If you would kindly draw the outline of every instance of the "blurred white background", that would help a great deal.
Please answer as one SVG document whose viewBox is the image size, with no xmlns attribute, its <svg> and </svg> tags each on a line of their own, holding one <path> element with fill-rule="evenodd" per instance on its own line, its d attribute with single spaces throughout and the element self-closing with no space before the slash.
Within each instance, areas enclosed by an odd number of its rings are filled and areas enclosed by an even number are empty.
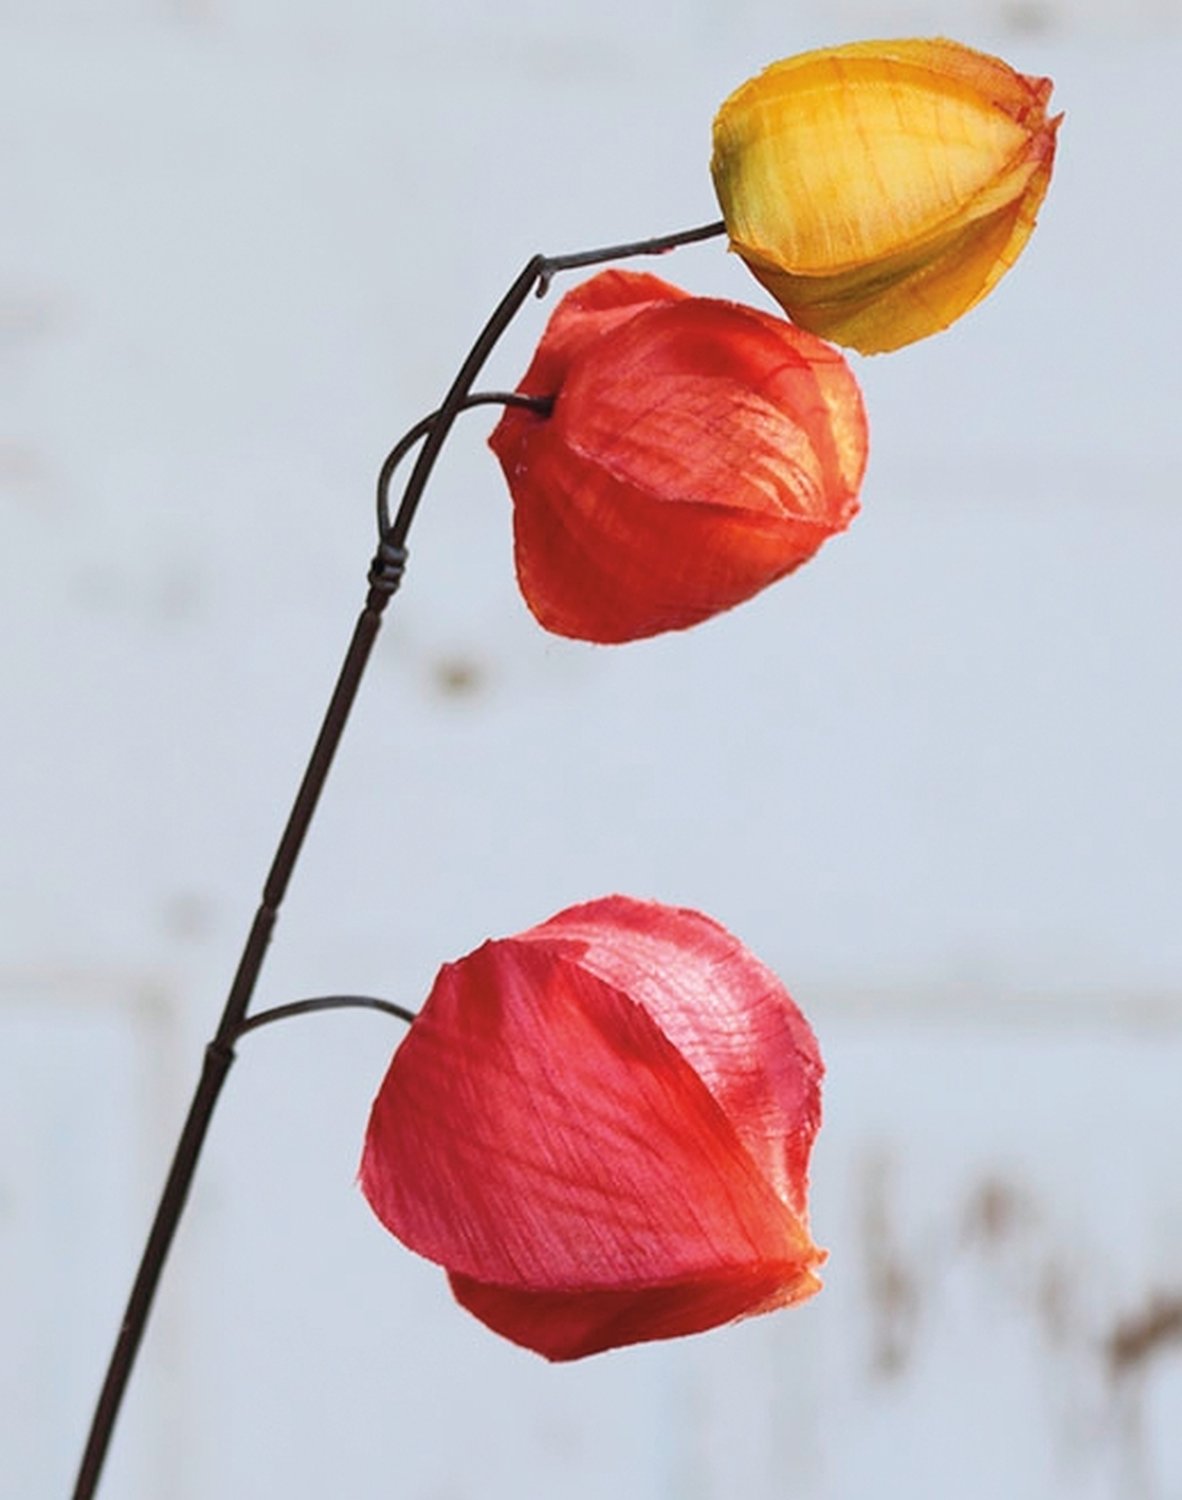
<svg viewBox="0 0 1182 1500">
<path fill-rule="evenodd" d="M 118 1500 L 350 1497 L 799 1500 L 1173 1500 L 1182 1495 L 1182 808 L 1179 211 L 1179 0 L 649 0 L 453 0 L 8 0 L 0 20 L 3 364 L 0 874 L 0 1493 L 15 1500 L 64 1496 L 173 1139 L 357 608 L 372 547 L 371 481 L 391 441 L 436 401 L 487 312 L 528 256 L 680 228 L 716 217 L 707 171 L 712 111 L 733 86 L 775 56 L 856 36 L 947 33 L 1054 77 L 1067 120 L 1043 221 L 1015 272 L 955 330 L 894 356 L 855 362 L 869 401 L 873 448 L 861 518 L 794 579 L 698 631 L 602 650 L 543 637 L 515 595 L 507 493 L 484 443 L 488 413 L 463 418 L 416 526 L 411 559 L 280 923 L 259 1003 L 350 989 L 418 1004 L 441 960 L 616 888 L 709 910 L 777 968 L 815 1023 L 830 1068 L 826 1123 L 814 1160 L 814 1234 L 831 1252 L 825 1293 L 793 1314 L 556 1370 L 500 1342 L 451 1305 L 443 1276 L 384 1236 L 353 1186 L 365 1113 L 400 1031 L 375 1015 L 319 1016 L 243 1039 L 116 1439 L 104 1494 Z M 691 290 L 767 304 L 716 241 L 656 267 Z M 515 382 L 554 299 L 530 306 L 490 367 L 487 385 Z"/>
</svg>

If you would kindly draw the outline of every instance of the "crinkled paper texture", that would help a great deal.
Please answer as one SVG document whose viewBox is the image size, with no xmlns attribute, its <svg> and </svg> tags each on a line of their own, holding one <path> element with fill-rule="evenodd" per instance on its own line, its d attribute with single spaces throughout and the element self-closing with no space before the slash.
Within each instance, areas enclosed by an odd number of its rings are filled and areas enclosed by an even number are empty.
<svg viewBox="0 0 1182 1500">
<path fill-rule="evenodd" d="M 733 303 L 694 297 L 650 275 L 608 270 L 570 292 L 555 311 L 519 389 L 554 400 L 550 415 L 508 408 L 490 438 L 513 497 L 516 570 L 523 597 L 541 625 L 555 633 L 601 643 L 627 641 L 695 624 L 744 600 L 799 566 L 853 519 L 866 459 L 866 425 L 858 384 L 838 351 L 783 320 Z"/>
<path fill-rule="evenodd" d="M 1047 119 L 1050 80 L 1023 76 L 995 57 L 940 39 L 857 43 L 787 58 L 745 83 L 724 102 L 715 120 L 712 174 L 733 247 L 795 321 L 827 338 L 869 354 L 899 347 L 947 326 L 986 296 L 1026 245 L 1050 180 L 1059 118 Z"/>
<path fill-rule="evenodd" d="M 821 1062 L 811 1030 L 777 978 L 717 924 L 696 913 L 614 896 L 570 910 L 515 938 L 490 942 L 441 971 L 427 1003 L 396 1054 L 373 1107 L 361 1171 L 362 1188 L 381 1221 L 409 1247 L 448 1269 L 457 1298 L 499 1333 L 555 1359 L 569 1359 L 621 1344 L 688 1333 L 801 1300 L 819 1287 L 814 1270 L 824 1256 L 809 1239 L 805 1207 L 808 1156 L 820 1116 Z"/>
</svg>

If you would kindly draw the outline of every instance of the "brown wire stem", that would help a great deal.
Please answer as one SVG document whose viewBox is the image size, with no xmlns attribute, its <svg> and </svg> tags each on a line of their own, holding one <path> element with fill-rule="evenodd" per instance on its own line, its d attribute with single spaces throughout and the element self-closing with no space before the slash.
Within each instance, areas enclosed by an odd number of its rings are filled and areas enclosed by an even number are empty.
<svg viewBox="0 0 1182 1500">
<path fill-rule="evenodd" d="M 365 1009 L 391 1015 L 409 1024 L 415 1020 L 416 1012 L 390 1001 L 374 997 L 345 995 L 318 997 L 292 1002 L 255 1013 L 244 1020 L 238 1027 L 234 1035 L 235 1042 L 247 1033 L 290 1018 L 315 1013 L 347 1009 Z"/>
<path fill-rule="evenodd" d="M 368 592 L 279 843 L 214 1035 L 205 1050 L 202 1067 L 136 1274 L 93 1416 L 71 1500 L 93 1500 L 109 1446 L 167 1255 L 184 1208 L 216 1103 L 234 1058 L 234 1043 L 251 1026 L 247 1012 L 286 890 L 316 808 L 381 623 L 383 611 L 399 585 L 406 562 L 406 541 L 423 490 L 455 419 L 466 408 L 495 401 L 505 404 L 537 404 L 511 393 L 472 394 L 471 386 L 495 345 L 532 290 L 544 294 L 556 272 L 642 255 L 660 254 L 675 247 L 725 233 L 721 221 L 679 233 L 560 256 L 534 255 L 511 285 L 463 361 L 439 409 L 410 430 L 384 462 L 379 479 L 379 542 L 368 576 Z M 386 493 L 397 464 L 421 439 L 422 444 L 392 525 L 388 520 Z M 253 1018 L 258 1025 L 295 1013 L 289 1006 Z"/>
</svg>

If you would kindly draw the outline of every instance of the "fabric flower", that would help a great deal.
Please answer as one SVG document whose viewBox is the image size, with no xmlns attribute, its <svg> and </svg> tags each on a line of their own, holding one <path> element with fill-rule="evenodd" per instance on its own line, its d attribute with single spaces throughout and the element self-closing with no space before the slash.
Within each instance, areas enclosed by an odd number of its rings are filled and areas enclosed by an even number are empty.
<svg viewBox="0 0 1182 1500">
<path fill-rule="evenodd" d="M 856 43 L 780 60 L 733 92 L 715 117 L 712 175 L 733 247 L 796 323 L 866 354 L 893 349 L 944 328 L 983 298 L 1015 260 L 1029 237 L 1049 182 L 1060 116 L 1047 119 L 1051 80 L 1023 76 L 996 58 L 947 40 L 899 40 Z"/>
<path fill-rule="evenodd" d="M 556 308 L 519 390 L 554 400 L 550 415 L 509 407 L 490 438 L 513 498 L 516 570 L 525 602 L 543 627 L 556 633 L 595 642 L 623 642 L 693 625 L 752 596 L 805 561 L 853 518 L 866 459 L 866 424 L 858 385 L 838 351 L 777 318 L 734 303 L 697 298 L 650 275 L 610 270 L 573 289 Z"/>
<path fill-rule="evenodd" d="M 380 1221 L 409 1248 L 446 1267 L 456 1298 L 493 1330 L 554 1360 L 572 1359 L 621 1345 L 687 1334 L 800 1301 L 820 1288 L 815 1269 L 825 1258 L 809 1238 L 806 1215 L 807 1160 L 820 1117 L 821 1060 L 811 1029 L 777 978 L 718 924 L 697 912 L 616 896 L 574 907 L 513 938 L 489 942 L 441 971 L 425 1005 L 396 1054 L 371 1110 L 360 1184 Z"/>
</svg>

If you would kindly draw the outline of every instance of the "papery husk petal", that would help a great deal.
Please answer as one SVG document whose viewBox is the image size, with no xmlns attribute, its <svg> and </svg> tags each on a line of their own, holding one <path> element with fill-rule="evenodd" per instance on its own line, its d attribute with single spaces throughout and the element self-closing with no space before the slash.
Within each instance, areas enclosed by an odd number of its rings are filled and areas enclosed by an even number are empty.
<svg viewBox="0 0 1182 1500">
<path fill-rule="evenodd" d="M 602 274 L 563 301 L 548 327 L 520 389 L 555 399 L 549 416 L 508 409 L 490 439 L 514 496 L 515 561 L 524 598 L 541 624 L 557 633 L 606 644 L 688 626 L 735 605 L 796 567 L 853 517 L 866 459 L 866 421 L 856 382 L 837 350 L 773 317 L 734 304 L 687 297 L 654 277 L 616 271 Z"/>
<path fill-rule="evenodd" d="M 715 169 L 731 239 L 741 251 L 769 259 L 796 275 L 832 274 L 860 266 L 937 233 L 1026 153 L 1030 134 L 1022 123 L 959 76 L 902 60 L 834 49 L 776 63 L 736 92 L 721 108 L 716 125 Z"/>
<path fill-rule="evenodd" d="M 618 484 L 571 484 L 569 466 L 544 453 L 534 459 L 529 490 L 522 486 L 514 512 L 514 543 L 518 583 L 529 610 L 543 627 L 556 635 L 601 644 L 619 644 L 695 625 L 741 603 L 802 564 L 836 529 L 803 520 L 776 520 L 700 503 L 682 502 L 677 513 L 675 545 L 670 541 L 668 509 L 645 492 Z"/>
<path fill-rule="evenodd" d="M 826 1257 L 808 1235 L 805 1195 L 809 1146 L 818 1122 L 821 1062 L 811 1030 L 777 978 L 716 923 L 701 914 L 617 896 L 571 908 L 513 939 L 490 942 L 443 970 L 392 1062 L 373 1106 L 361 1168 L 361 1185 L 378 1218 L 407 1245 L 446 1267 L 457 1299 L 495 1331 L 554 1360 L 572 1359 L 620 1345 L 687 1334 L 800 1301 L 820 1288 L 816 1272 Z"/>
<path fill-rule="evenodd" d="M 374 1105 L 361 1170 L 362 1188 L 381 1221 L 412 1249 L 473 1280 L 541 1291 L 635 1288 L 768 1262 L 797 1263 L 814 1253 L 805 1227 L 760 1174 L 717 1102 L 644 1011 L 610 985 L 536 944 L 507 940 L 489 944 L 442 970 L 429 1001 L 396 1054 Z"/>
<path fill-rule="evenodd" d="M 566 1361 L 637 1343 L 694 1334 L 744 1318 L 792 1306 L 814 1295 L 822 1286 L 813 1268 L 824 1260 L 823 1252 L 815 1251 L 794 1262 L 741 1268 L 734 1272 L 636 1289 L 600 1289 L 572 1292 L 535 1292 L 486 1284 L 454 1273 L 449 1278 L 456 1300 L 497 1333 L 554 1361 Z"/>
<path fill-rule="evenodd" d="M 1050 80 L 1024 77 L 997 58 L 940 39 L 857 43 L 786 58 L 741 86 L 723 103 L 715 122 L 714 180 L 733 246 L 796 323 L 870 354 L 898 347 L 944 328 L 988 293 L 1026 244 L 1049 180 L 1059 119 L 1046 119 Z"/>
<path fill-rule="evenodd" d="M 612 897 L 569 909 L 521 936 L 568 956 L 612 985 L 627 986 L 630 998 L 641 1005 L 709 1090 L 762 1174 L 800 1217 L 804 1218 L 809 1154 L 821 1117 L 820 1086 L 824 1070 L 813 1031 L 777 976 L 720 924 L 695 911 Z"/>
<path fill-rule="evenodd" d="M 982 97 L 991 101 L 1018 122 L 1025 123 L 1040 117 L 1051 95 L 1053 84 L 1049 78 L 1023 75 L 1001 59 L 950 39 L 937 37 L 883 39 L 849 43 L 835 49 L 817 49 L 852 57 L 865 57 L 898 62 L 921 68 L 938 75 L 957 79 Z"/>
<path fill-rule="evenodd" d="M 1022 74 L 991 52 L 983 52 L 944 36 L 907 36 L 846 43 L 799 54 L 802 59 L 835 54 L 845 58 L 873 58 L 882 62 L 895 62 L 958 81 L 1023 124 L 1040 119 L 1046 108 L 1054 87 L 1051 78 L 1037 78 Z M 786 58 L 786 62 L 795 62 L 795 58 Z"/>
<path fill-rule="evenodd" d="M 610 267 L 573 287 L 563 295 L 551 315 L 527 371 L 517 388 L 526 395 L 551 396 L 560 387 L 573 360 L 595 341 L 608 338 L 636 314 L 648 308 L 666 306 L 690 299 L 690 293 L 653 275 Z M 490 438 L 490 444 L 497 452 L 499 427 Z"/>
<path fill-rule="evenodd" d="M 872 276 L 864 268 L 836 276 L 795 276 L 748 258 L 752 273 L 798 324 L 823 337 L 866 354 L 889 352 L 946 328 L 983 299 L 1011 266 L 1031 235 L 1052 171 L 1048 161 L 1027 174 L 1025 193 L 981 218 L 966 212 L 949 233 L 875 264 Z"/>
</svg>

